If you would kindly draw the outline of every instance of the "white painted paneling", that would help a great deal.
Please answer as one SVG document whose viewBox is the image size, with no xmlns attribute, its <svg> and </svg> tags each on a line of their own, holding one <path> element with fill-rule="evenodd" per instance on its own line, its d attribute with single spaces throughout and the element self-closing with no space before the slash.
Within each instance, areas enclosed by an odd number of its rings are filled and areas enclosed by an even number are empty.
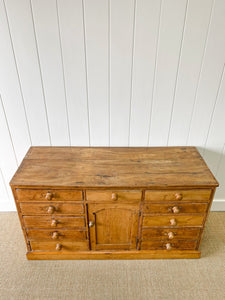
<svg viewBox="0 0 225 300">
<path fill-rule="evenodd" d="M 15 211 L 16 209 L 14 201 L 12 198 L 12 196 L 9 198 L 8 194 L 4 177 L 0 168 L 0 211 Z"/>
<path fill-rule="evenodd" d="M 114 0 L 110 2 L 110 123 L 110 146 L 128 146 L 129 132 L 130 108 L 131 92 L 133 51 L 133 36 L 135 24 L 135 0 Z"/>
<path fill-rule="evenodd" d="M 209 166 L 213 172 L 217 171 L 221 153 L 223 149 L 225 136 L 225 116 L 224 118 L 225 110 L 225 73 L 223 68 L 223 74 L 220 86 L 219 85 L 218 95 L 215 102 L 215 108 L 212 114 L 212 119 L 210 127 L 208 131 L 206 142 L 204 149 L 205 149 L 204 154 L 204 158 Z M 221 131 L 223 136 L 223 138 L 221 138 L 221 137 Z"/>
<path fill-rule="evenodd" d="M 7 203 L 9 201 L 9 197 L 7 192 L 6 185 L 4 181 L 4 177 L 0 168 L 0 208 L 2 205 L 2 203 Z"/>
<path fill-rule="evenodd" d="M 202 60 L 206 43 L 207 36 L 213 4 L 214 0 L 189 0 L 187 11 L 187 16 L 184 34 L 183 45 L 181 53 L 181 57 L 176 86 L 175 87 L 174 102 L 173 109 L 171 113 L 171 124 L 168 145 L 186 145 L 189 129 L 190 121 L 192 113 L 198 81 L 202 63 Z"/>
<path fill-rule="evenodd" d="M 177 75 L 182 47 L 183 35 L 185 23 L 185 19 L 187 8 L 187 0 L 176 0 L 172 1 L 163 1 L 162 8 L 162 14 L 159 32 L 159 43 L 158 48 L 156 70 L 152 109 L 150 119 L 150 124 L 149 145 L 160 145 L 164 146 L 167 145 L 172 105 L 173 101 L 175 84 L 177 79 Z"/>
<path fill-rule="evenodd" d="M 108 11 L 109 13 L 108 1 L 102 0 L 83 0 L 84 4 L 84 16 L 85 38 L 86 49 L 87 67 L 88 94 L 90 130 L 90 142 L 91 146 L 102 146 L 109 144 L 109 51 L 108 47 L 109 31 L 109 26 Z"/>
<path fill-rule="evenodd" d="M 82 145 L 83 146 L 89 146 L 89 129 L 87 99 L 87 88 L 86 79 L 85 58 L 84 35 L 83 17 L 82 0 L 58 0 L 58 7 L 60 31 L 61 35 L 62 49 L 63 60 L 65 76 L 65 85 L 68 108 L 68 112 L 71 141 L 71 145 L 76 146 Z"/>
<path fill-rule="evenodd" d="M 5 13 L 5 8 L 2 0 L 0 2 L 0 92 L 9 124 L 10 131 L 12 136 L 17 157 L 18 161 L 21 161 L 31 143 L 24 105 L 23 100 L 23 93 L 20 84 L 18 75 L 17 68 L 15 61 L 14 53 L 11 42 L 11 37 L 9 31 L 7 17 Z"/>
<path fill-rule="evenodd" d="M 3 176 L 4 177 L 3 182 L 5 186 L 3 191 L 0 192 L 5 195 L 5 189 L 6 187 L 9 198 L 8 200 L 11 207 L 13 203 L 14 203 L 9 182 L 10 181 L 12 176 L 16 170 L 18 166 L 16 158 L 12 141 L 12 137 L 10 134 L 9 128 L 6 116 L 6 113 L 4 109 L 2 100 L 0 95 L 0 136 L 2 143 L 1 141 L 0 152 L 0 165 L 1 173 Z M 5 200 L 4 199 L 0 199 L 0 203 Z"/>
<path fill-rule="evenodd" d="M 13 44 L 18 71 L 20 79 L 27 116 L 31 137 L 32 145 L 43 145 L 50 144 L 50 139 L 48 125 L 46 115 L 46 111 L 43 92 L 36 46 L 35 38 L 33 29 L 33 25 L 29 0 L 23 0 L 19 1 L 13 0 L 5 0 L 6 7 Z"/>
<path fill-rule="evenodd" d="M 204 146 L 213 111 L 217 93 L 220 83 L 222 75 L 223 67 L 225 60 L 225 34 L 223 29 L 225 28 L 225 1 L 217 0 L 215 4 L 210 27 L 209 35 L 206 47 L 206 49 L 197 92 L 196 96 L 196 100 L 191 123 L 188 141 L 188 145 L 196 145 L 200 147 Z"/>
<path fill-rule="evenodd" d="M 222 151 L 219 163 L 218 170 L 216 173 L 216 176 L 218 180 L 220 183 L 220 185 L 216 192 L 216 196 L 215 194 L 216 199 L 223 200 L 223 203 L 225 203 L 225 183 L 224 185 L 225 177 L 225 142 L 224 144 L 223 151 Z M 225 210 L 225 207 L 223 207 L 223 210 Z"/>
<path fill-rule="evenodd" d="M 134 52 L 133 71 L 132 93 L 131 98 L 130 134 L 129 146 L 146 146 L 148 142 L 149 124 L 149 119 L 152 101 L 152 97 L 154 80 L 158 34 L 160 15 L 161 1 L 157 0 L 143 0 L 141 1 L 137 1 L 136 14 L 136 26 L 134 34 L 135 42 Z"/>
<path fill-rule="evenodd" d="M 123 146 L 132 146 L 189 145 L 198 146 L 206 161 L 219 180 L 220 184 L 213 209 L 218 210 L 225 209 L 225 117 L 225 76 L 224 72 L 225 58 L 225 0 L 95 0 L 0 0 L 0 177 L 0 210 L 14 210 L 15 206 L 9 184 L 11 178 L 30 145 Z"/>
<path fill-rule="evenodd" d="M 64 85 L 64 72 L 62 62 L 61 49 L 57 13 L 56 0 L 31 0 L 32 8 L 39 55 L 45 94 L 47 109 L 52 145 L 70 145 L 68 126 L 67 108 Z"/>
</svg>

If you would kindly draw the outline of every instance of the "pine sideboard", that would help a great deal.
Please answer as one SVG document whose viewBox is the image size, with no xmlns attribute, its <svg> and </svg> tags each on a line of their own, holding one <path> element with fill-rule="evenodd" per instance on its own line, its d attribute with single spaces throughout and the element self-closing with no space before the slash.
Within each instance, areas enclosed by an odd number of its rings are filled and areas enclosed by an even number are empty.
<svg viewBox="0 0 225 300">
<path fill-rule="evenodd" d="M 10 182 L 27 248 L 27 259 L 135 259 L 166 258 L 199 258 L 201 254 L 200 247 L 204 228 L 218 183 L 195 147 L 31 147 L 27 153 L 20 166 Z"/>
</svg>

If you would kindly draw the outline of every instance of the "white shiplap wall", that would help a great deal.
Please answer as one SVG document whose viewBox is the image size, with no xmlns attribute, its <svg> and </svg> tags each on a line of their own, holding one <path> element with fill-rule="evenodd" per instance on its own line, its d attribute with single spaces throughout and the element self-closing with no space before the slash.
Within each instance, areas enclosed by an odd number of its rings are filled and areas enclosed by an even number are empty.
<svg viewBox="0 0 225 300">
<path fill-rule="evenodd" d="M 30 145 L 141 146 L 193 145 L 197 146 L 220 183 L 213 209 L 225 210 L 225 70 L 225 0 L 219 0 L 57 0 L 0 0 L 0 187 L 0 210 L 11 210 L 15 209 L 11 192 L 8 183 Z"/>
</svg>

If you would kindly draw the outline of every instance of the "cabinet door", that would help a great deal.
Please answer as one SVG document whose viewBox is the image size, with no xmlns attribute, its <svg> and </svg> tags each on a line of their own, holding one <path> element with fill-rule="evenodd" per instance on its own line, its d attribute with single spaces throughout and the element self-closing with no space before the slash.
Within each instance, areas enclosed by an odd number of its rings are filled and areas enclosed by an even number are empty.
<svg viewBox="0 0 225 300">
<path fill-rule="evenodd" d="M 94 250 L 123 250 L 136 249 L 137 247 L 138 226 L 139 220 L 139 204 L 88 204 L 89 226 L 90 231 L 91 249 Z"/>
</svg>

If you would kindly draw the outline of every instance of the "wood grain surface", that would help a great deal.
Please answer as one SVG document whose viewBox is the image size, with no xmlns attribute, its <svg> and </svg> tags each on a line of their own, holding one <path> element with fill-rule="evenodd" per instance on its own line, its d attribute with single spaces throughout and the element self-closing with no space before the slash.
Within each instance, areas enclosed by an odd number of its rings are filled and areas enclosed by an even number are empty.
<svg viewBox="0 0 225 300">
<path fill-rule="evenodd" d="M 181 202 L 186 200 L 199 201 L 209 201 L 210 197 L 211 191 L 210 189 L 198 189 L 184 190 L 182 189 L 180 190 L 176 189 L 178 190 L 174 190 L 158 191 L 156 190 L 146 191 L 145 196 L 145 200 L 148 201 L 165 201 L 163 202 L 170 201 L 176 201 L 176 200 Z"/>
<path fill-rule="evenodd" d="M 71 251 L 84 250 L 88 250 L 89 248 L 89 243 L 86 241 L 80 241 L 82 242 L 77 241 L 73 242 L 69 241 L 58 242 L 52 241 L 32 241 L 30 242 L 32 250 L 38 250 L 47 251 L 56 250 L 57 244 L 61 246 L 60 247 L 59 251 L 63 250 L 64 251 Z"/>
<path fill-rule="evenodd" d="M 143 229 L 142 232 L 142 240 L 150 240 L 155 239 L 164 240 L 179 240 L 188 239 L 197 240 L 199 237 L 200 233 L 200 229 L 198 228 L 166 228 L 158 227 L 160 228 Z M 168 234 L 172 233 L 173 238 L 171 239 L 169 237 L 170 235 Z"/>
<path fill-rule="evenodd" d="M 23 215 L 47 215 L 45 214 L 52 215 L 69 215 L 84 214 L 84 205 L 82 204 L 66 204 L 56 203 L 52 202 L 54 203 L 20 203 L 20 208 Z"/>
<path fill-rule="evenodd" d="M 42 216 L 24 216 L 23 219 L 25 224 L 27 228 L 69 228 L 67 227 L 72 228 L 81 227 L 85 226 L 85 218 L 83 217 L 66 217 L 58 216 L 54 217 Z M 55 225 L 53 226 L 52 227 L 53 221 L 55 221 Z"/>
<path fill-rule="evenodd" d="M 162 203 L 154 204 L 156 203 L 149 204 L 145 204 L 144 207 L 144 213 L 147 214 L 157 213 L 160 214 L 166 214 L 170 213 L 172 215 L 176 215 L 190 213 L 205 213 L 207 209 L 208 205 L 207 203 L 186 203 L 174 202 L 176 203 L 166 204 Z"/>
<path fill-rule="evenodd" d="M 31 147 L 21 164 L 11 182 L 12 189 L 25 238 L 28 252 L 28 259 L 70 259 L 94 258 L 99 259 L 130 258 L 196 258 L 200 257 L 199 247 L 202 237 L 203 230 L 213 198 L 218 183 L 196 149 L 192 147 L 120 148 L 58 147 Z"/>
<path fill-rule="evenodd" d="M 87 232 L 84 230 L 71 230 L 61 229 L 63 230 L 53 229 L 26 229 L 27 234 L 29 239 L 32 240 L 57 240 L 55 241 L 62 240 L 77 240 L 75 241 L 83 240 L 87 239 Z"/>
<path fill-rule="evenodd" d="M 186 250 L 195 250 L 197 245 L 196 241 L 175 241 L 171 242 L 153 241 L 143 241 L 141 244 L 141 250 L 148 250 L 146 249 L 153 250 L 166 250 L 166 245 L 169 244 L 170 244 L 171 250 L 181 250 L 179 249 Z"/>
<path fill-rule="evenodd" d="M 72 190 L 54 190 L 50 189 L 46 190 L 40 189 L 37 190 L 33 189 L 16 189 L 16 191 L 17 199 L 22 202 L 23 201 L 28 201 L 26 200 L 33 201 L 46 201 L 48 200 L 49 202 L 60 201 L 72 200 L 74 201 L 83 199 L 82 191 Z M 47 198 L 47 194 L 49 194 L 50 195 L 48 199 Z"/>
<path fill-rule="evenodd" d="M 217 186 L 218 183 L 208 168 L 195 147 L 126 147 L 122 148 L 104 147 L 105 148 L 97 147 L 31 147 L 15 175 L 11 181 L 11 185 L 21 186 L 29 186 L 86 187 L 147 187 L 190 186 Z"/>
<path fill-rule="evenodd" d="M 184 216 L 144 216 L 143 221 L 143 225 L 144 227 L 151 226 L 172 226 L 171 220 L 175 220 L 176 224 L 173 226 L 200 226 L 203 224 L 204 216 L 204 215 L 193 216 L 193 215 L 186 215 Z"/>
</svg>

